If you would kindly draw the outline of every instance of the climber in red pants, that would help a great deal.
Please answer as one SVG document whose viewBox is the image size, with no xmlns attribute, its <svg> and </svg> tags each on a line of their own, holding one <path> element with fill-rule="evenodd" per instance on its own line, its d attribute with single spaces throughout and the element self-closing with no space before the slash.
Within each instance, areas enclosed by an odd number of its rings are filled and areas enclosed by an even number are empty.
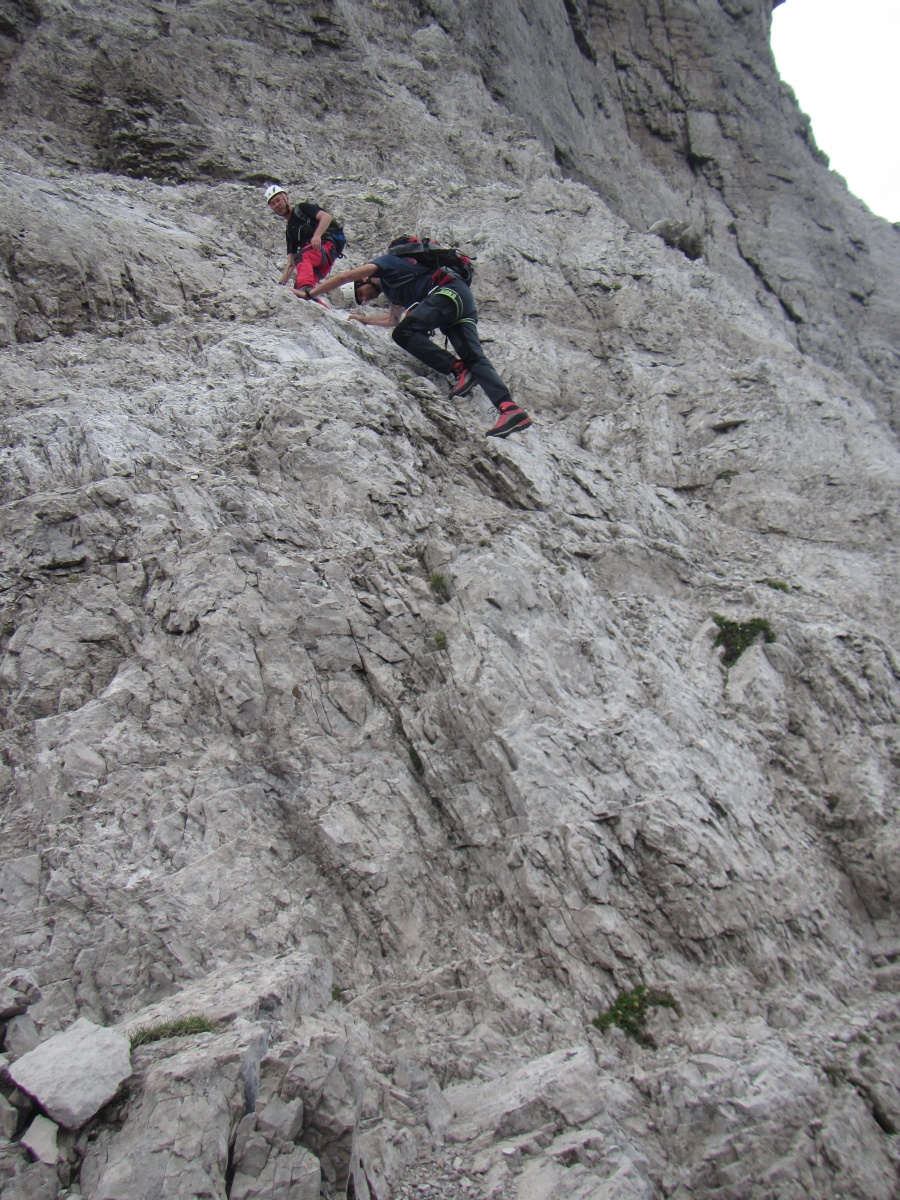
<svg viewBox="0 0 900 1200">
<path fill-rule="evenodd" d="M 284 285 L 293 277 L 293 289 L 298 296 L 309 298 L 308 292 L 329 274 L 337 258 L 342 255 L 346 240 L 340 224 L 330 214 L 313 202 L 302 202 L 292 207 L 287 192 L 281 185 L 273 184 L 266 190 L 265 197 L 270 209 L 287 222 L 286 237 L 288 258 L 279 282 Z"/>
</svg>

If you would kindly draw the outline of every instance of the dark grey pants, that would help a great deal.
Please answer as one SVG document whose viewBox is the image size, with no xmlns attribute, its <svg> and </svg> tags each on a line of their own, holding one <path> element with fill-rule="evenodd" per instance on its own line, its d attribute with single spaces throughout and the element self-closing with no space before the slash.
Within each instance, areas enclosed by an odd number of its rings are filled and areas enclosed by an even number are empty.
<svg viewBox="0 0 900 1200">
<path fill-rule="evenodd" d="M 487 358 L 477 333 L 477 309 L 470 288 L 459 279 L 431 291 L 425 299 L 414 306 L 393 331 L 393 340 L 424 364 L 445 375 L 449 375 L 457 361 L 462 361 L 496 408 L 510 397 L 509 389 Z M 455 356 L 435 344 L 429 335 L 437 329 L 445 334 L 456 351 Z"/>
</svg>

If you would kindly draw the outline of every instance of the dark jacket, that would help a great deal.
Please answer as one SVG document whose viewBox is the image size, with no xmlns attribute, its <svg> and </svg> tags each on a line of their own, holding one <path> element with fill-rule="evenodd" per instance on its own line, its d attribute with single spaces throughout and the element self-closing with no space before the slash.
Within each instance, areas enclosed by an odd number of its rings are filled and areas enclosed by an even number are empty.
<svg viewBox="0 0 900 1200">
<path fill-rule="evenodd" d="M 388 301 L 392 304 L 405 308 L 423 299 L 435 285 L 433 279 L 434 269 L 404 260 L 390 253 L 371 260 L 378 269 L 376 276 Z"/>
</svg>

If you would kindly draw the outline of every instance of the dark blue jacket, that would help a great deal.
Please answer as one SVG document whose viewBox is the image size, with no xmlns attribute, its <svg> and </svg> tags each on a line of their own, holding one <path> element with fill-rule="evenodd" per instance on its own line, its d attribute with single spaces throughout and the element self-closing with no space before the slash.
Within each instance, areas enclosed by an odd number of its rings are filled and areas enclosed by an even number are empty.
<svg viewBox="0 0 900 1200">
<path fill-rule="evenodd" d="M 392 254 L 387 254 L 371 260 L 378 269 L 376 276 L 388 301 L 392 304 L 405 308 L 423 299 L 433 288 L 433 269 L 409 262 Z"/>
</svg>

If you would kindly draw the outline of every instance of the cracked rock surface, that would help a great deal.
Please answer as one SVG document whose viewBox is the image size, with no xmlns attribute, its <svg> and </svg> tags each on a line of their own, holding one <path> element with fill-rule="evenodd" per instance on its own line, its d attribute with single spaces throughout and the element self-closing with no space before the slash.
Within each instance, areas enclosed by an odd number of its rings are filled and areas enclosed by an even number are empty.
<svg viewBox="0 0 900 1200">
<path fill-rule="evenodd" d="M 522 4 L 190 3 L 167 8 L 16 0 L 0 25 L 4 133 L 0 177 L 0 652 L 2 1200 L 354 1197 L 358 1200 L 892 1199 L 898 1188 L 900 1004 L 896 387 L 900 240 L 830 173 L 770 59 L 767 1 Z M 350 238 L 342 267 L 364 262 L 410 229 L 471 250 L 485 348 L 535 426 L 503 442 L 483 438 L 493 416 L 480 391 L 459 400 L 386 337 L 276 287 L 284 236 L 260 198 L 272 178 L 335 212 Z M 94 1109 L 60 1117 L 53 1162 L 35 1160 L 21 1135 L 54 1114 L 18 1073 L 86 1022 L 134 1040 L 130 1065 Z M 641 986 L 659 998 L 632 1032 L 591 1022 Z M 726 623 L 757 623 L 755 640 L 726 666 Z"/>
</svg>

